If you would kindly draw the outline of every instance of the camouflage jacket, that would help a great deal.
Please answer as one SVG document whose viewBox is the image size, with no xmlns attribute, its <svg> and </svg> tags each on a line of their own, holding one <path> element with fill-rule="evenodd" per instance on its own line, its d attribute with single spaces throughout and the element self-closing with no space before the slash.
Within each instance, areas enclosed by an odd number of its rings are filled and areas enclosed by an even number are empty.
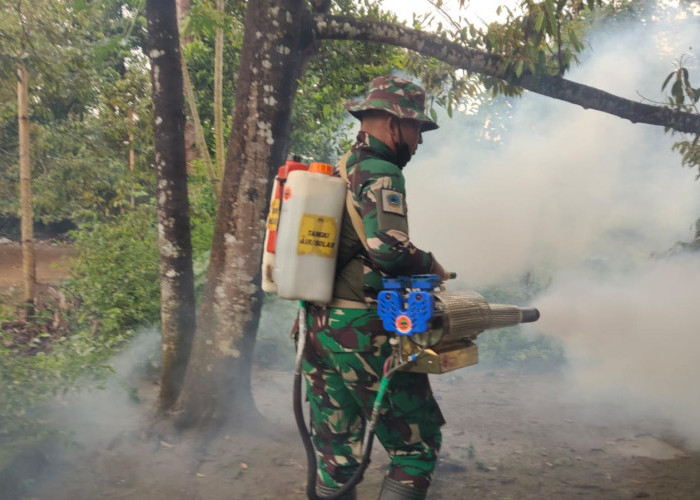
<svg viewBox="0 0 700 500">
<path fill-rule="evenodd" d="M 363 219 L 369 252 L 363 248 L 345 208 L 340 239 L 337 274 L 334 291 L 334 297 L 348 300 L 373 302 L 382 288 L 382 275 L 407 275 L 430 273 L 433 268 L 433 258 L 431 254 L 415 247 L 409 239 L 404 177 L 400 168 L 395 164 L 396 155 L 386 144 L 361 130 L 347 162 L 348 179 L 355 207 Z"/>
</svg>

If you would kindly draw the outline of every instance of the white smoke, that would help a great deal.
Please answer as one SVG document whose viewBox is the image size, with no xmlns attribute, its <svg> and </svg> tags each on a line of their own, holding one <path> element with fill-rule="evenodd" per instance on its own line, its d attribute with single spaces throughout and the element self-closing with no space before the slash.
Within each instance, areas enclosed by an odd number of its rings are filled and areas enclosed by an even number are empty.
<svg viewBox="0 0 700 500">
<path fill-rule="evenodd" d="M 153 394 L 141 394 L 137 385 L 148 386 L 140 381 L 146 377 L 144 372 L 154 369 L 149 363 L 158 364 L 160 360 L 160 340 L 159 333 L 155 331 L 144 331 L 130 341 L 129 345 L 112 359 L 110 363 L 114 372 L 99 388 L 69 393 L 59 403 L 48 409 L 52 426 L 72 433 L 76 443 L 85 448 L 92 449 L 103 446 L 120 435 L 142 428 L 147 419 L 152 416 L 154 409 L 141 401 L 141 397 L 150 403 L 155 399 Z M 158 388 L 152 384 L 147 388 L 155 392 Z"/>
<path fill-rule="evenodd" d="M 594 258 L 621 264 L 647 258 L 650 252 L 663 249 L 688 236 L 690 224 L 700 215 L 699 185 L 694 180 L 695 172 L 681 167 L 679 154 L 670 150 L 677 138 L 665 133 L 661 127 L 637 125 L 610 115 L 528 93 L 515 103 L 500 147 L 476 141 L 475 117 L 442 118 L 439 131 L 427 133 L 416 157 L 406 169 L 412 236 L 419 246 L 431 249 L 446 268 L 459 272 L 461 279 L 473 287 L 497 281 L 532 268 L 570 268 Z M 621 25 L 591 41 L 594 50 L 568 78 L 639 101 L 639 94 L 660 100 L 661 81 L 673 68 L 673 60 L 700 42 L 698 19 L 674 21 L 672 39 L 677 46 L 669 46 L 668 29 L 648 25 L 621 31 Z M 695 58 L 687 62 L 700 66 Z"/>
<path fill-rule="evenodd" d="M 602 280 L 582 277 L 578 275 L 559 276 L 545 295 L 536 299 L 542 315 L 538 325 L 531 327 L 563 341 L 572 371 L 571 376 L 580 396 L 623 403 L 636 413 L 664 417 L 674 424 L 679 435 L 685 438 L 689 446 L 700 449 L 700 402 L 697 386 L 700 375 L 698 356 L 700 352 L 700 308 L 697 301 L 700 296 L 700 256 L 693 255 L 653 262 L 629 275 L 618 275 Z"/>
<path fill-rule="evenodd" d="M 441 130 L 424 135 L 425 142 L 406 171 L 412 238 L 419 247 L 431 250 L 446 268 L 458 272 L 458 280 L 471 289 L 506 281 L 533 271 L 551 276 L 552 283 L 545 295 L 533 300 L 543 315 L 532 327 L 562 341 L 580 397 L 628 403 L 630 410 L 668 418 L 689 444 L 700 448 L 700 399 L 695 384 L 700 378 L 700 306 L 700 259 L 689 258 L 654 261 L 651 255 L 693 238 L 693 223 L 700 215 L 700 186 L 695 179 L 696 172 L 681 166 L 679 154 L 670 150 L 678 136 L 666 135 L 661 127 L 634 124 L 616 117 L 528 93 L 513 103 L 499 145 L 477 140 L 480 124 L 474 116 L 440 119 Z M 566 77 L 633 100 L 651 99 L 661 101 L 661 83 L 683 54 L 693 82 L 700 80 L 700 64 L 690 48 L 700 46 L 700 16 L 681 19 L 667 12 L 664 17 L 650 15 L 644 24 L 608 26 L 594 36 L 583 64 Z"/>
</svg>

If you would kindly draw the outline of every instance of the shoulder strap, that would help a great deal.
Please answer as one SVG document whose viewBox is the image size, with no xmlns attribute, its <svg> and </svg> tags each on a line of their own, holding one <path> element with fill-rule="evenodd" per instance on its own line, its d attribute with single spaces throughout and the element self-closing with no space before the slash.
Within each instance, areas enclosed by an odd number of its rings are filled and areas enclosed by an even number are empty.
<svg viewBox="0 0 700 500">
<path fill-rule="evenodd" d="M 350 216 L 353 227 L 361 242 L 363 247 L 367 250 L 367 244 L 363 221 L 355 206 L 352 194 L 348 180 L 347 169 L 347 162 L 352 152 L 348 152 L 339 161 L 338 167 L 341 178 L 348 183 L 348 188 L 346 191 L 346 205 L 347 211 Z"/>
</svg>

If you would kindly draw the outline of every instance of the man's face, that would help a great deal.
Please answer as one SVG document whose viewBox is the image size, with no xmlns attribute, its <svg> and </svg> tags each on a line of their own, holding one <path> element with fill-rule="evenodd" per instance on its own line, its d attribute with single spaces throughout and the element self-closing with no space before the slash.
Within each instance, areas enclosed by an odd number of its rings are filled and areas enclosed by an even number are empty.
<svg viewBox="0 0 700 500">
<path fill-rule="evenodd" d="M 419 121 L 411 119 L 402 119 L 398 121 L 401 129 L 401 134 L 404 141 L 408 146 L 411 155 L 414 155 L 417 149 L 418 145 L 422 143 L 422 136 L 421 131 L 422 125 Z"/>
</svg>

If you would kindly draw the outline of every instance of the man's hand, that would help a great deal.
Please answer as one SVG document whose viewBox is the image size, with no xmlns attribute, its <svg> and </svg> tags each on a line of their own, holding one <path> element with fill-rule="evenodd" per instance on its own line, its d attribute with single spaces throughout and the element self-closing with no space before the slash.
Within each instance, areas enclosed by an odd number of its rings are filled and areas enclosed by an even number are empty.
<svg viewBox="0 0 700 500">
<path fill-rule="evenodd" d="M 433 257 L 433 265 L 431 273 L 440 276 L 443 281 L 453 278 L 453 273 L 446 271 L 440 263 Z"/>
</svg>

